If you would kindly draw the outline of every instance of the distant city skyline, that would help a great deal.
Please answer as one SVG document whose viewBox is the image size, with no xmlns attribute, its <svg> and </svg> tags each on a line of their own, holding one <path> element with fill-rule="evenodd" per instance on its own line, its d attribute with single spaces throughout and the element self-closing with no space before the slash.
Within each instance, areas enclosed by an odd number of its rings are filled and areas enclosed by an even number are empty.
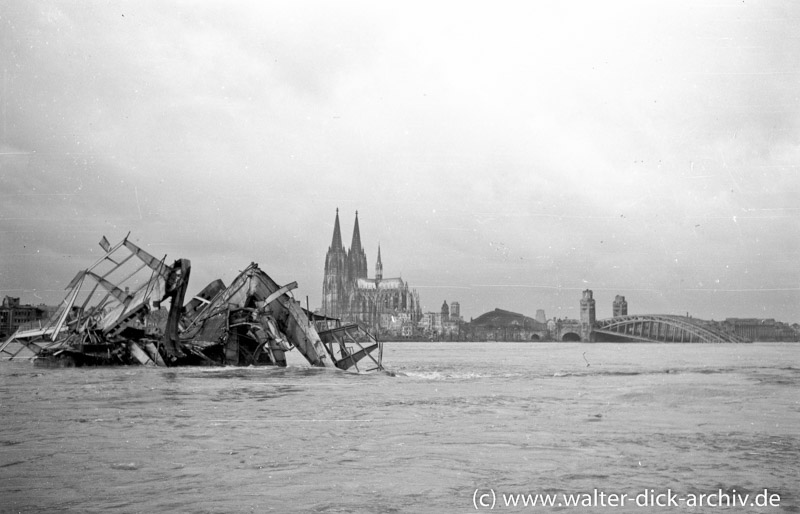
<svg viewBox="0 0 800 514">
<path fill-rule="evenodd" d="M 549 317 L 577 317 L 581 291 L 593 289 L 599 318 L 611 316 L 614 296 L 625 295 L 631 313 L 690 314 L 698 318 L 753 317 L 800 321 L 800 177 L 800 100 L 797 96 L 800 4 L 793 2 L 598 2 L 485 4 L 479 3 L 303 3 L 263 2 L 174 4 L 124 2 L 114 4 L 10 1 L 3 4 L 0 74 L 0 294 L 22 297 L 24 303 L 58 303 L 71 277 L 99 256 L 98 239 L 120 240 L 127 235 L 153 255 L 192 259 L 189 295 L 217 277 L 229 282 L 253 260 L 279 282 L 298 281 L 297 298 L 319 307 L 332 212 L 359 213 L 368 262 L 373 263 L 380 243 L 385 268 L 417 289 L 424 311 L 436 311 L 443 301 L 458 301 L 465 320 L 498 307 L 532 316 L 541 308 Z"/>
<path fill-rule="evenodd" d="M 462 315 L 466 321 L 498 308 L 504 310 L 517 312 L 533 318 L 539 310 L 544 310 L 547 319 L 560 318 L 568 318 L 577 319 L 580 314 L 580 305 L 581 293 L 587 289 L 595 289 L 585 288 L 542 288 L 553 290 L 554 297 L 566 299 L 569 292 L 574 292 L 574 305 L 559 306 L 551 309 L 548 304 L 530 307 L 522 305 L 496 305 L 477 312 L 468 311 L 466 316 Z M 14 290 L 0 290 L 0 296 L 20 297 L 22 305 L 57 305 L 65 298 L 59 289 L 18 289 Z M 614 301 L 621 292 L 600 289 L 600 296 L 596 294 L 598 318 L 608 318 L 614 315 Z M 760 316 L 754 313 L 750 314 L 731 315 L 725 314 L 715 317 L 705 317 L 688 311 L 684 312 L 673 310 L 665 313 L 680 315 L 694 315 L 699 318 L 721 320 L 727 318 L 773 318 L 779 321 L 794 323 L 800 321 L 800 315 L 796 318 L 783 319 L 772 316 Z M 420 300 L 423 312 L 437 312 L 442 302 L 450 303 L 454 301 L 463 306 L 462 299 L 455 296 L 441 299 L 426 299 L 421 295 Z M 320 302 L 313 303 L 313 287 L 305 287 L 301 284 L 295 293 L 298 300 L 307 295 L 312 306 L 321 304 L 322 295 L 318 295 Z M 424 286 L 420 289 L 451 289 L 457 291 L 469 291 L 473 294 L 479 294 L 484 286 L 478 285 L 471 287 Z M 190 291 L 198 292 L 205 284 L 201 284 L 192 279 L 190 283 Z M 638 311 L 634 309 L 630 314 L 660 314 L 654 311 Z M 525 284 L 510 287 L 517 289 L 526 289 Z M 91 263 L 92 259 L 87 257 L 84 261 L 87 266 Z M 204 275 L 209 275 L 209 270 L 198 270 Z M 602 293 L 608 293 L 608 301 L 604 303 L 605 297 Z M 529 289 L 536 289 L 540 286 L 530 285 Z M 484 300 L 480 305 L 490 305 Z M 630 295 L 621 294 L 627 300 Z M 168 255 L 168 260 L 177 257 Z M 50 302 L 43 299 L 52 298 Z M 76 268 L 73 273 L 77 272 L 80 268 Z M 193 276 L 201 274 L 193 272 Z M 220 277 L 224 282 L 226 277 Z M 558 312 L 554 316 L 551 312 Z M 29 298 L 35 297 L 36 301 Z"/>
</svg>

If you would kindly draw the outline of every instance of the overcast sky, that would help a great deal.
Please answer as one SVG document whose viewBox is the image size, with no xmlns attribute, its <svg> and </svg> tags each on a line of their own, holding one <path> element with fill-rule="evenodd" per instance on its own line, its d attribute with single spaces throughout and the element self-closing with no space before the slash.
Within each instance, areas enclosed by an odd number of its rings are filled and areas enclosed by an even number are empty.
<svg viewBox="0 0 800 514">
<path fill-rule="evenodd" d="M 371 276 L 380 243 L 385 277 L 400 276 L 418 290 L 425 311 L 457 300 L 467 320 L 497 307 L 530 315 L 543 308 L 548 317 L 576 317 L 582 289 L 593 289 L 599 318 L 610 317 L 615 294 L 626 295 L 630 313 L 691 314 L 699 318 L 758 317 L 800 322 L 800 3 L 795 1 L 411 2 L 11 2 L 0 5 L 1 83 L 0 175 L 0 295 L 20 296 L 24 303 L 59 303 L 69 280 L 98 257 L 101 236 L 115 242 L 126 236 L 158 257 L 192 259 L 191 295 L 216 277 L 228 283 L 252 261 L 281 283 L 299 281 L 297 297 L 320 306 L 324 262 L 339 207 L 344 243 L 349 246 L 356 209 Z"/>
</svg>

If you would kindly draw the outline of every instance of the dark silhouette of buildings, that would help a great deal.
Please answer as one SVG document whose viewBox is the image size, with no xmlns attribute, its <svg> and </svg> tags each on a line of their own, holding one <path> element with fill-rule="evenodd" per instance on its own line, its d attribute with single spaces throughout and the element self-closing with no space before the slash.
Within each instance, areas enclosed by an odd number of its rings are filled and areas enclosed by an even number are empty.
<svg viewBox="0 0 800 514">
<path fill-rule="evenodd" d="M 492 311 L 487 312 L 472 320 L 465 328 L 465 335 L 468 340 L 477 341 L 543 341 L 549 338 L 547 325 L 536 320 L 518 313 L 496 308 Z"/>
</svg>

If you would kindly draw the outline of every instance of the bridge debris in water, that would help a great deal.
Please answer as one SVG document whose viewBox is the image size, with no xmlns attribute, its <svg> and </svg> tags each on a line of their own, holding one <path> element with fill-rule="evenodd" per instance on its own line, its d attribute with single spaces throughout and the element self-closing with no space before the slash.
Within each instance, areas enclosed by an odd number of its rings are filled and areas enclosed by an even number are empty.
<svg viewBox="0 0 800 514">
<path fill-rule="evenodd" d="M 159 260 L 126 239 L 112 247 L 104 237 L 100 243 L 106 255 L 76 275 L 66 288 L 68 293 L 55 315 L 42 328 L 18 331 L 0 345 L 0 357 L 7 359 L 33 358 L 37 364 L 61 366 L 142 364 L 148 366 L 221 365 L 244 366 L 287 366 L 286 353 L 295 349 L 313 366 L 365 372 L 382 370 L 382 344 L 367 330 L 359 325 L 343 325 L 336 319 L 317 316 L 302 307 L 290 294 L 297 282 L 281 286 L 255 264 L 251 264 L 226 287 L 221 280 L 215 280 L 184 305 L 191 267 L 189 259 L 178 259 L 168 266 L 165 257 Z M 169 302 L 168 310 L 161 306 Z"/>
</svg>

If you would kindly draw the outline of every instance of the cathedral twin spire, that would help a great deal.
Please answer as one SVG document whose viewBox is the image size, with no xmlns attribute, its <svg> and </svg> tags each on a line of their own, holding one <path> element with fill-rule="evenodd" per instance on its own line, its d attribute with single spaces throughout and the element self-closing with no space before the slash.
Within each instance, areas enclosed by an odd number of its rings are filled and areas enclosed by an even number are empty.
<svg viewBox="0 0 800 514">
<path fill-rule="evenodd" d="M 344 259 L 345 277 L 346 280 L 354 280 L 358 278 L 368 278 L 366 254 L 362 246 L 358 216 L 358 211 L 355 212 L 355 220 L 351 244 L 349 250 L 345 249 L 342 244 L 342 240 L 339 215 L 339 210 L 337 207 L 333 235 L 328 258 L 326 258 L 326 274 L 331 270 L 327 264 L 330 262 L 330 254 L 343 254 Z M 382 277 L 383 267 L 381 257 L 380 246 L 379 244 L 376 266 L 376 279 L 380 280 Z"/>
<path fill-rule="evenodd" d="M 337 207 L 336 212 L 335 224 L 331 246 L 331 250 L 343 249 L 342 243 L 340 226 L 339 217 L 339 211 Z"/>
<path fill-rule="evenodd" d="M 342 240 L 339 216 L 339 209 L 337 208 L 331 245 L 326 256 L 325 267 L 325 274 L 323 286 L 323 308 L 326 313 L 336 316 L 342 315 L 342 303 L 348 289 L 359 279 L 368 277 L 367 268 L 367 258 L 361 242 L 360 230 L 357 210 L 350 249 L 345 249 L 342 244 Z"/>
<path fill-rule="evenodd" d="M 334 229 L 331 246 L 333 250 L 343 248 L 340 225 L 339 214 L 339 210 L 337 207 L 336 213 Z M 358 217 L 358 211 L 355 212 L 355 221 L 350 251 L 353 252 L 361 252 L 362 250 Z"/>
<path fill-rule="evenodd" d="M 378 281 L 382 280 L 383 270 L 382 262 L 381 258 L 380 243 L 378 246 L 378 253 L 375 272 L 375 277 Z"/>
<path fill-rule="evenodd" d="M 353 252 L 358 252 L 362 250 L 361 246 L 360 231 L 358 219 L 358 210 L 355 213 L 355 220 L 352 239 L 350 251 Z"/>
<path fill-rule="evenodd" d="M 342 251 L 346 254 L 345 277 L 345 281 L 353 281 L 359 278 L 367 278 L 367 261 L 366 254 L 362 246 L 361 241 L 360 230 L 357 210 L 356 214 L 351 245 L 349 250 L 344 250 L 341 245 L 341 235 L 339 225 L 338 208 L 337 210 L 336 221 L 334 229 L 334 245 L 338 243 L 338 248 L 342 248 Z"/>
</svg>

